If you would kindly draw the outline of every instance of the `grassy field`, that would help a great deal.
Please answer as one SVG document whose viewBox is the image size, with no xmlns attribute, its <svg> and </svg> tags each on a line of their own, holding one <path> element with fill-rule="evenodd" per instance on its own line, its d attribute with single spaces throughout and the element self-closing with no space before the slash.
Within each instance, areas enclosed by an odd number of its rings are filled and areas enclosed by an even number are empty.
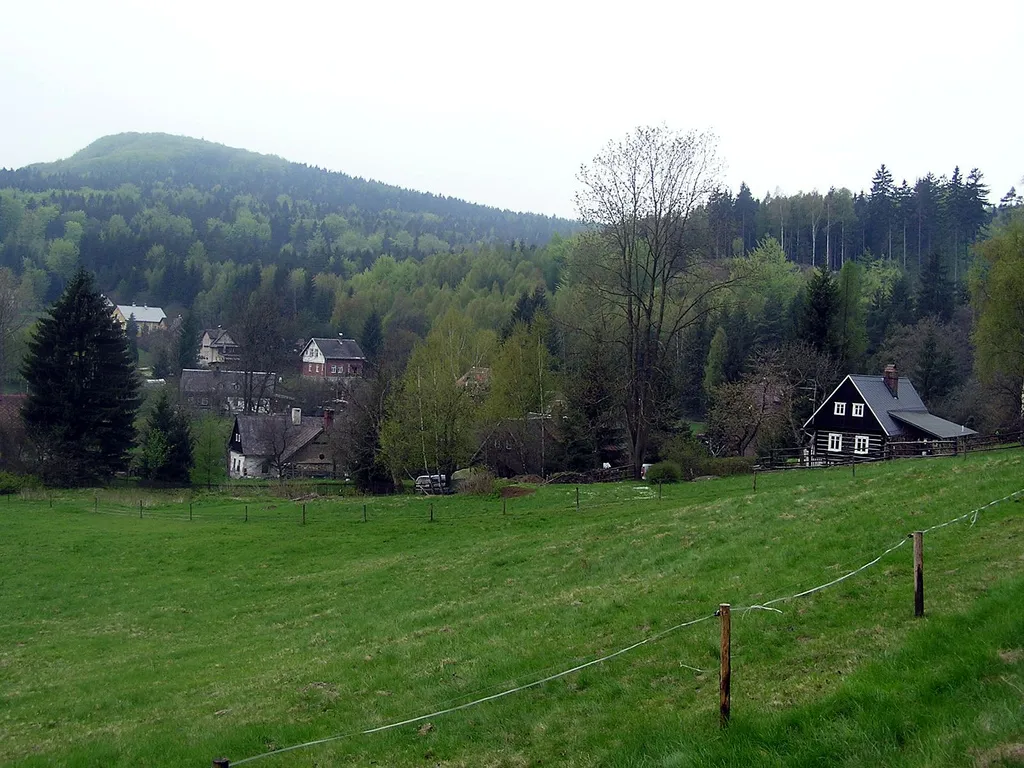
<svg viewBox="0 0 1024 768">
<path fill-rule="evenodd" d="M 580 487 L 580 509 L 572 486 L 551 486 L 509 501 L 476 497 L 307 499 L 305 525 L 299 501 L 161 492 L 143 497 L 125 492 L 42 494 L 0 501 L 0 764 L 32 766 L 207 766 L 220 755 L 237 762 L 289 745 L 381 726 L 495 694 L 615 651 L 728 603 L 733 604 L 733 723 L 718 729 L 718 621 L 712 617 L 579 672 L 488 703 L 386 731 L 349 737 L 244 763 L 259 766 L 381 765 L 392 766 L 1020 765 L 1024 749 L 1024 502 L 1009 501 L 925 536 L 926 618 L 913 619 L 910 544 L 835 587 L 762 610 L 738 610 L 822 584 L 870 561 L 913 531 L 939 523 L 1024 487 L 1024 451 L 1016 450 L 953 459 L 915 460 L 849 468 L 760 475 L 755 493 L 749 476 L 664 487 L 663 497 L 640 483 Z"/>
</svg>

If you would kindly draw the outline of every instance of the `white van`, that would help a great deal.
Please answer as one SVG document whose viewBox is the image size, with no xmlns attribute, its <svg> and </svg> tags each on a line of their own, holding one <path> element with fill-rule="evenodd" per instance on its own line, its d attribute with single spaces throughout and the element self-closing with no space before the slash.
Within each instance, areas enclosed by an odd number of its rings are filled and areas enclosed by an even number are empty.
<svg viewBox="0 0 1024 768">
<path fill-rule="evenodd" d="M 416 478 L 415 483 L 415 490 L 426 495 L 430 495 L 446 493 L 448 489 L 446 483 L 447 479 L 445 475 L 433 474 L 435 475 L 422 475 Z"/>
</svg>

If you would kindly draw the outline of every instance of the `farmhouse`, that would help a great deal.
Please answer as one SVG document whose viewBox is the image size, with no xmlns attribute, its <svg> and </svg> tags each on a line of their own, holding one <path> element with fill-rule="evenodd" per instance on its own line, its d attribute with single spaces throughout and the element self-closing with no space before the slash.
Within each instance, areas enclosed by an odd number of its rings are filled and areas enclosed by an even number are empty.
<svg viewBox="0 0 1024 768">
<path fill-rule="evenodd" d="M 256 478 L 301 476 L 306 477 L 331 477 L 336 469 L 330 437 L 333 426 L 333 411 L 327 410 L 322 417 L 303 417 L 300 408 L 293 408 L 290 414 L 264 415 L 252 414 L 236 416 L 228 447 L 228 469 L 230 478 Z"/>
<path fill-rule="evenodd" d="M 130 305 L 116 305 L 113 309 L 113 316 L 124 329 L 127 325 L 129 318 L 134 318 L 139 334 L 165 327 L 167 316 L 161 307 L 136 306 L 134 303 Z"/>
<path fill-rule="evenodd" d="M 348 377 L 361 376 L 366 359 L 359 345 L 355 340 L 340 338 L 311 338 L 304 346 L 301 353 L 302 368 L 301 375 L 307 378 L 339 379 Z"/>
<path fill-rule="evenodd" d="M 234 363 L 240 360 L 239 348 L 225 329 L 219 327 L 214 329 L 206 329 L 202 332 L 199 355 L 199 361 L 201 365 L 208 367 L 226 363 Z"/>
<path fill-rule="evenodd" d="M 895 365 L 888 365 L 882 376 L 849 374 L 822 403 L 802 427 L 809 438 L 809 458 L 812 463 L 831 459 L 868 458 L 883 458 L 888 442 L 922 441 L 922 450 L 927 450 L 928 441 L 960 439 L 975 435 L 975 431 L 933 415 L 927 409 L 909 379 L 899 376 Z"/>
</svg>

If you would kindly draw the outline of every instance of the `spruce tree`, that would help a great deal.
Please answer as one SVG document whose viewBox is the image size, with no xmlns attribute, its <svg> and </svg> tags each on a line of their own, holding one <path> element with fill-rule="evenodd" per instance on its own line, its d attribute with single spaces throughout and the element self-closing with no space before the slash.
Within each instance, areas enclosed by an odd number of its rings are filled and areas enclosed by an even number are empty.
<svg viewBox="0 0 1024 768">
<path fill-rule="evenodd" d="M 201 340 L 197 320 L 194 312 L 189 312 L 185 317 L 179 331 L 176 367 L 177 372 L 187 368 L 195 368 L 198 362 Z"/>
<path fill-rule="evenodd" d="M 367 360 L 371 366 L 377 366 L 384 348 L 384 339 L 381 315 L 374 309 L 365 320 L 360 338 L 361 348 Z"/>
<path fill-rule="evenodd" d="M 808 282 L 800 328 L 803 339 L 813 346 L 816 351 L 838 357 L 840 350 L 837 330 L 840 301 L 839 287 L 828 269 L 820 268 L 812 274 Z"/>
<path fill-rule="evenodd" d="M 174 483 L 187 483 L 194 462 L 193 451 L 193 439 L 187 417 L 173 408 L 165 390 L 159 396 L 148 419 L 140 453 L 139 472 L 145 478 L 161 482 Z"/>
<path fill-rule="evenodd" d="M 61 296 L 37 325 L 22 370 L 28 386 L 28 397 L 23 409 L 24 420 L 38 450 L 41 474 L 45 482 L 63 485 L 82 485 L 104 480 L 127 466 L 127 456 L 135 437 L 134 420 L 139 404 L 139 386 L 130 353 L 128 339 L 95 286 L 92 275 L 80 269 L 71 279 Z"/>
</svg>

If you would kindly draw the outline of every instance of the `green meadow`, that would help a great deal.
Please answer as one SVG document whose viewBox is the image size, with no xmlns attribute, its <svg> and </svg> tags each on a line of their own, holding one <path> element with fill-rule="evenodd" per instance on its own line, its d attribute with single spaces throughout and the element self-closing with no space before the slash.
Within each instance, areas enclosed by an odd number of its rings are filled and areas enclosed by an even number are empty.
<svg viewBox="0 0 1024 768">
<path fill-rule="evenodd" d="M 316 497 L 294 500 L 260 492 L 38 492 L 0 499 L 0 764 L 24 766 L 209 766 L 216 756 L 255 766 L 662 766 L 791 765 L 1009 766 L 1024 762 L 1024 501 L 1009 500 L 925 535 L 925 617 L 913 617 L 912 550 L 909 541 L 853 577 L 814 594 L 744 611 L 831 581 L 871 561 L 915 530 L 928 528 L 1024 488 L 1024 451 L 1017 449 L 958 458 L 909 460 L 857 467 L 758 475 L 756 492 L 749 476 L 653 488 L 638 482 L 579 487 L 546 485 L 520 497 Z M 732 604 L 732 723 L 724 730 L 718 723 L 719 603 Z M 494 700 L 374 733 L 361 732 L 499 694 L 645 640 L 651 641 L 599 664 Z M 343 738 L 278 754 L 271 751 L 332 736 Z M 655 637 L 680 623 L 703 618 L 695 624 Z"/>
</svg>

